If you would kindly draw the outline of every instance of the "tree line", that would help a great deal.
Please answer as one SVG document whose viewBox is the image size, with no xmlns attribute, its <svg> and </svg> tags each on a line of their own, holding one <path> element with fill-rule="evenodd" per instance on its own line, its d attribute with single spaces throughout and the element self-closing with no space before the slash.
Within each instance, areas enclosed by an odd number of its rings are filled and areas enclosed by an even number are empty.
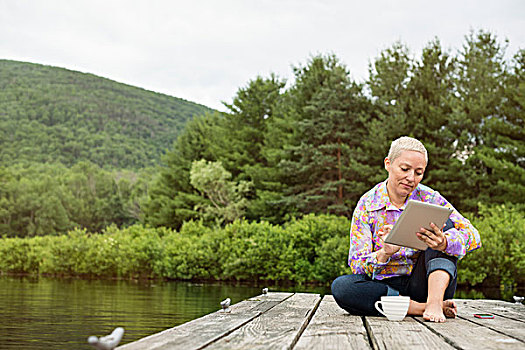
<svg viewBox="0 0 525 350">
<path fill-rule="evenodd" d="M 7 236 L 31 236 L 66 232 L 74 227 L 85 228 L 90 232 L 101 232 L 107 225 L 128 226 L 135 223 L 177 229 L 190 220 L 201 221 L 208 226 L 222 226 L 240 219 L 281 224 L 310 213 L 350 217 L 358 198 L 376 183 L 386 178 L 383 161 L 391 141 L 402 135 L 416 137 L 425 144 L 429 152 L 429 162 L 423 183 L 440 191 L 460 212 L 477 214 L 480 205 L 515 204 L 523 210 L 525 183 L 524 113 L 525 107 L 525 49 L 520 50 L 506 59 L 506 43 L 502 43 L 491 32 L 479 31 L 468 34 L 461 49 L 454 54 L 443 49 L 438 39 L 429 42 L 419 55 L 413 55 L 405 45 L 395 42 L 370 63 L 368 80 L 361 83 L 352 79 L 351 72 L 335 55 L 313 55 L 306 63 L 293 68 L 294 78 L 288 82 L 272 74 L 267 77 L 256 77 L 238 90 L 225 113 L 209 112 L 190 119 L 157 168 L 145 168 L 141 170 L 104 169 L 89 161 L 68 167 L 51 163 L 42 165 L 33 163 L 3 166 L 0 178 L 0 230 Z"/>
<path fill-rule="evenodd" d="M 205 115 L 189 121 L 171 151 L 166 154 L 158 176 L 149 188 L 148 199 L 143 206 L 144 222 L 156 226 L 179 228 L 186 220 L 201 220 L 222 224 L 241 217 L 281 224 L 290 218 L 310 213 L 350 216 L 357 201 L 365 191 L 386 178 L 383 163 L 391 141 L 400 136 L 407 135 L 420 139 L 429 150 L 429 162 L 423 182 L 439 191 L 461 212 L 477 213 L 479 204 L 523 203 L 525 196 L 525 147 L 524 143 L 525 91 L 525 50 L 521 49 L 509 60 L 505 60 L 506 45 L 489 32 L 479 31 L 467 35 L 462 49 L 453 55 L 443 49 L 438 39 L 429 42 L 415 58 L 403 44 L 397 42 L 384 51 L 370 64 L 368 81 L 360 84 L 353 80 L 349 69 L 334 55 L 312 56 L 305 65 L 294 67 L 294 79 L 289 83 L 275 76 L 258 77 L 239 89 L 226 113 Z M 222 202 L 216 198 L 222 190 Z M 197 183 L 195 177 L 207 178 Z"/>
<path fill-rule="evenodd" d="M 152 176 L 152 169 L 145 168 L 138 172 L 126 170 L 104 170 L 95 164 L 84 161 L 76 164 L 70 168 L 56 164 L 47 164 L 15 165 L 10 167 L 0 168 L 0 230 L 4 236 L 17 236 L 22 237 L 63 234 L 75 228 L 82 228 L 94 232 L 100 232 L 109 225 L 128 226 L 140 220 L 139 202 L 147 189 L 148 176 Z"/>
</svg>

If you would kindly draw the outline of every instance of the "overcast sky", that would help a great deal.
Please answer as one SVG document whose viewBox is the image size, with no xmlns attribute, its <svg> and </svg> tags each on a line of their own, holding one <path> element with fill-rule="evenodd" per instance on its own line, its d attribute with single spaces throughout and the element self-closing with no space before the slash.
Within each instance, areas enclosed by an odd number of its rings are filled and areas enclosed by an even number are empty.
<svg viewBox="0 0 525 350">
<path fill-rule="evenodd" d="M 362 81 L 368 77 L 368 64 L 383 50 L 397 41 L 405 43 L 416 56 L 432 38 L 439 37 L 443 47 L 454 53 L 460 49 L 469 30 L 485 29 L 494 33 L 502 40 L 511 41 L 507 51 L 511 56 L 520 48 L 525 48 L 525 0 L 442 0 L 438 1 L 396 0 L 278 0 L 274 1 L 228 0 L 117 1 L 107 0 L 0 0 L 0 58 L 39 63 L 91 73 L 121 82 L 193 101 L 224 111 L 221 101 L 231 102 L 237 90 L 259 75 L 265 77 L 272 73 L 289 80 L 293 77 L 291 66 L 304 65 L 312 54 L 333 53 L 349 68 L 354 80 Z"/>
</svg>

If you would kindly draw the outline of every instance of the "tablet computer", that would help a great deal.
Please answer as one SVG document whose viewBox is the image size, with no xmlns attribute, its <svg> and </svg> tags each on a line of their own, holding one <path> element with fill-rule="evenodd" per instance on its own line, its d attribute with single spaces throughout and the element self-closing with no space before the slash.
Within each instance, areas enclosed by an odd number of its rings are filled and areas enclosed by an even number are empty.
<svg viewBox="0 0 525 350">
<path fill-rule="evenodd" d="M 388 243 L 421 250 L 425 250 L 429 247 L 417 237 L 416 233 L 423 227 L 430 231 L 430 222 L 433 222 L 438 227 L 442 228 L 449 217 L 453 209 L 429 203 L 413 200 L 409 200 L 404 210 L 394 225 L 390 233 L 385 237 L 384 241 Z"/>
</svg>

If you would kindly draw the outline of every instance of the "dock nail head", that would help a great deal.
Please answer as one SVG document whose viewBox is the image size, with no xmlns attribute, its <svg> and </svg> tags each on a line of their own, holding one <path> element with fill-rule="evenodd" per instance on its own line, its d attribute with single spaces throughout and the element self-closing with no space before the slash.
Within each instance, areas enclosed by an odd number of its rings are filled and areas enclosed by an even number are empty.
<svg viewBox="0 0 525 350">
<path fill-rule="evenodd" d="M 229 298 L 227 298 L 220 303 L 223 310 L 223 312 L 231 312 L 230 306 L 231 302 L 231 299 Z"/>
<path fill-rule="evenodd" d="M 262 290 L 262 294 L 265 295 L 269 294 L 268 293 L 268 288 L 263 288 Z"/>
<path fill-rule="evenodd" d="M 120 342 L 124 334 L 124 328 L 120 327 L 116 327 L 112 333 L 106 336 L 99 338 L 95 336 L 90 336 L 87 341 L 98 350 L 112 350 L 116 348 Z"/>
<path fill-rule="evenodd" d="M 522 303 L 525 298 L 525 297 L 521 296 L 513 296 L 513 298 L 515 302 L 515 304 L 522 304 Z"/>
</svg>

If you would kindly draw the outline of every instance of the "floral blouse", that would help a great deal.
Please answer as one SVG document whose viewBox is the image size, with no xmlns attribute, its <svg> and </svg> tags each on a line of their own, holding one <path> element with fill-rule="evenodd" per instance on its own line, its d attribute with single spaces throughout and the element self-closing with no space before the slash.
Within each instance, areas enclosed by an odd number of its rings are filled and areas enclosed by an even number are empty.
<svg viewBox="0 0 525 350">
<path fill-rule="evenodd" d="M 372 278 L 379 280 L 395 276 L 410 275 L 421 250 L 403 247 L 397 252 L 385 263 L 379 263 L 377 259 L 377 251 L 382 248 L 382 243 L 376 233 L 386 224 L 393 225 L 404 210 L 406 203 L 400 208 L 395 207 L 389 200 L 385 180 L 374 187 L 362 196 L 355 209 L 353 215 L 350 234 L 349 264 L 353 274 L 366 274 Z M 420 183 L 413 192 L 408 196 L 407 201 L 411 199 L 439 205 L 454 209 L 450 217 L 455 227 L 445 232 L 447 243 L 446 254 L 457 257 L 461 259 L 466 253 L 481 247 L 481 240 L 478 232 L 469 221 L 465 218 L 438 192 Z"/>
</svg>

